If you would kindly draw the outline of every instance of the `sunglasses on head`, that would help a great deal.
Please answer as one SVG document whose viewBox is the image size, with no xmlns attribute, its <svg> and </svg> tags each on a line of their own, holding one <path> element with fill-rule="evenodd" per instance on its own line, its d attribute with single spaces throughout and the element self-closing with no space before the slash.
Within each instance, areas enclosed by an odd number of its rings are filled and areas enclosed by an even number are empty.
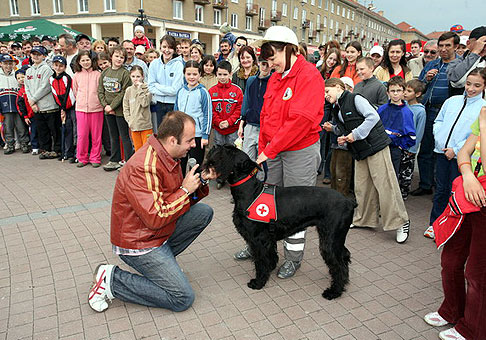
<svg viewBox="0 0 486 340">
<path fill-rule="evenodd" d="M 435 55 L 437 52 L 438 51 L 432 50 L 424 50 L 424 54 L 430 54 Z"/>
</svg>

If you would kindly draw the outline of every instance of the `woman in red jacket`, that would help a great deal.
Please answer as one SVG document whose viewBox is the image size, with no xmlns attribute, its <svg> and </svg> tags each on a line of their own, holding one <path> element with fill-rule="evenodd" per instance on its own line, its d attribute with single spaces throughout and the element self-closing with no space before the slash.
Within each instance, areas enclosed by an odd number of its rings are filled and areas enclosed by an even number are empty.
<svg viewBox="0 0 486 340">
<path fill-rule="evenodd" d="M 267 162 L 268 168 L 268 183 L 285 186 L 314 186 L 316 182 L 317 171 L 320 163 L 320 123 L 323 117 L 324 99 L 324 82 L 317 68 L 298 53 L 298 39 L 292 30 L 283 26 L 274 26 L 268 29 L 263 39 L 254 44 L 261 47 L 261 55 L 275 71 L 268 81 L 260 120 L 259 153 L 257 163 Z M 302 261 L 305 242 L 305 230 L 284 240 L 285 261 L 278 271 L 278 277 L 283 278 L 292 277 L 300 266 Z"/>
</svg>

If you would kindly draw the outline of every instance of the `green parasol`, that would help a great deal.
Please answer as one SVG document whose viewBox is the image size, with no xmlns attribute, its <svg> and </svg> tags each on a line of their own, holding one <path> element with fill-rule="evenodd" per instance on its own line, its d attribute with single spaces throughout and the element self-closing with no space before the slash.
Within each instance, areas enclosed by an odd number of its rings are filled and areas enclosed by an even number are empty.
<svg viewBox="0 0 486 340">
<path fill-rule="evenodd" d="M 0 27 L 0 41 L 17 41 L 28 40 L 34 37 L 41 39 L 46 36 L 52 39 L 57 38 L 60 34 L 68 33 L 75 37 L 82 32 L 80 32 L 72 29 L 55 23 L 44 19 L 40 19 L 31 21 Z"/>
</svg>

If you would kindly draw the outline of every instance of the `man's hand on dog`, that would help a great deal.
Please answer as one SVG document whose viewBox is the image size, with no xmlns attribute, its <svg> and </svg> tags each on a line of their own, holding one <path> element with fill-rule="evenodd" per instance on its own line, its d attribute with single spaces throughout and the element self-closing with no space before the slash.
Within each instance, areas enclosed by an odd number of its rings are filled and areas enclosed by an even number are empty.
<svg viewBox="0 0 486 340">
<path fill-rule="evenodd" d="M 201 175 L 202 179 L 206 181 L 208 180 L 212 180 L 217 179 L 218 176 L 213 168 L 209 168 L 202 171 Z"/>
</svg>

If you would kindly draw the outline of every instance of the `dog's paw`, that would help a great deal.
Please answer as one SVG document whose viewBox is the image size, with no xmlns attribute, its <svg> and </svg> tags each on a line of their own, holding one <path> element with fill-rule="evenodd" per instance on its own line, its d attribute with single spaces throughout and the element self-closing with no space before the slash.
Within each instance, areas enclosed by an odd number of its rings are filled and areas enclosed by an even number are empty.
<svg viewBox="0 0 486 340">
<path fill-rule="evenodd" d="M 264 283 L 262 283 L 256 279 L 252 279 L 247 283 L 248 287 L 252 289 L 259 290 L 263 288 L 264 287 Z"/>
<path fill-rule="evenodd" d="M 342 294 L 342 292 L 339 292 L 333 289 L 329 288 L 322 293 L 322 297 L 323 297 L 328 300 L 331 300 L 340 297 Z"/>
</svg>

